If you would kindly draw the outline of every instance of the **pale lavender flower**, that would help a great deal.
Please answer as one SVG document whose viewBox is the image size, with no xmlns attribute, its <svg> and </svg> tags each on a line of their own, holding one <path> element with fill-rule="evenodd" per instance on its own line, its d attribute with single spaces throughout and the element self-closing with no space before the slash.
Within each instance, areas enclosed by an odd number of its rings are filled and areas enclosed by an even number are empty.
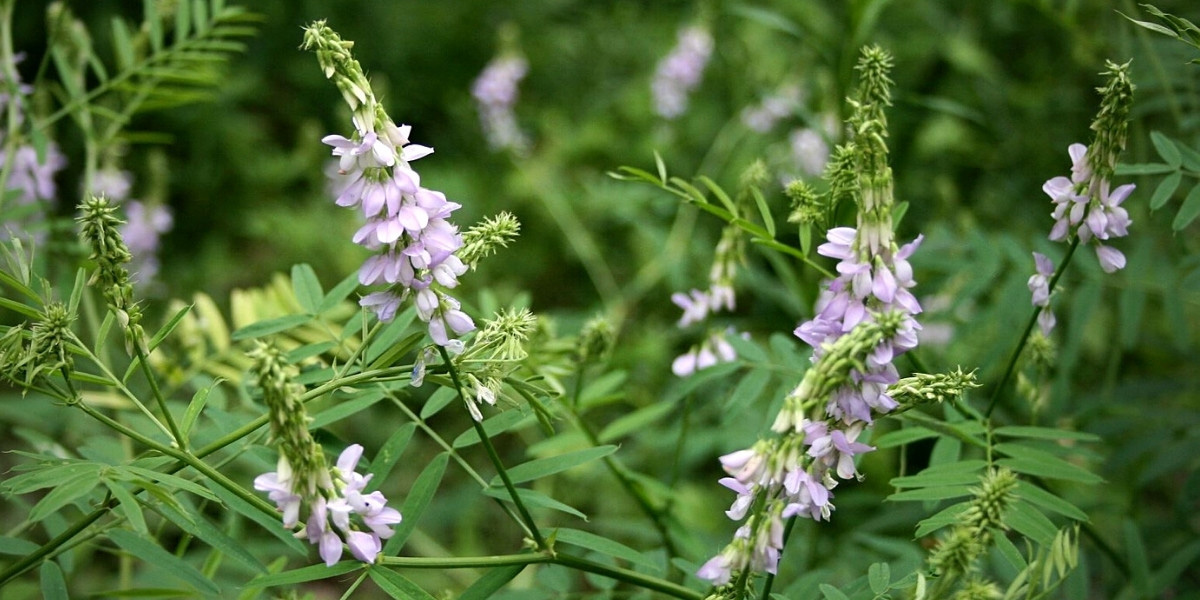
<svg viewBox="0 0 1200 600">
<path fill-rule="evenodd" d="M 1054 327 L 1056 320 L 1050 308 L 1050 295 L 1049 280 L 1053 274 L 1055 269 L 1050 259 L 1040 253 L 1034 252 L 1036 273 L 1029 278 L 1027 285 L 1032 294 L 1031 303 L 1036 307 L 1042 307 L 1038 319 L 1041 332 L 1048 336 Z"/>
<path fill-rule="evenodd" d="M 92 193 L 96 195 L 103 195 L 114 201 L 120 201 L 128 199 L 132 184 L 132 173 L 113 167 L 108 167 L 97 170 L 92 181 Z"/>
<path fill-rule="evenodd" d="M 761 133 L 768 133 L 781 120 L 792 114 L 797 106 L 803 101 L 803 94 L 801 88 L 795 85 L 789 85 L 763 99 L 761 103 L 755 106 L 748 106 L 740 113 L 742 123 L 752 130 Z"/>
<path fill-rule="evenodd" d="M 736 334 L 731 330 L 712 332 L 698 345 L 691 348 L 686 352 L 675 359 L 672 364 L 672 372 L 679 377 L 686 377 L 698 371 L 720 364 L 734 361 L 737 356 L 736 351 L 726 339 L 728 335 Z M 743 338 L 749 335 L 743 332 Z"/>
<path fill-rule="evenodd" d="M 391 321 L 394 317 L 403 298 L 390 291 L 381 291 L 379 292 L 374 292 L 363 297 L 360 301 L 360 305 L 375 312 L 377 317 L 380 321 L 387 322 Z"/>
<path fill-rule="evenodd" d="M 793 131 L 789 137 L 792 159 L 802 173 L 810 177 L 820 175 L 823 171 L 828 161 L 830 154 L 829 145 L 822 133 L 810 128 L 801 128 Z"/>
<path fill-rule="evenodd" d="M 713 50 L 713 39 L 707 29 L 697 26 L 682 28 L 678 33 L 677 45 L 658 64 L 652 86 L 656 113 L 668 119 L 673 119 L 683 114 L 687 108 L 689 94 L 700 82 Z"/>
<path fill-rule="evenodd" d="M 1125 267 L 1126 261 L 1124 254 L 1114 247 L 1096 244 L 1095 251 L 1101 267 L 1107 273 L 1112 273 Z"/>
<path fill-rule="evenodd" d="M 708 315 L 712 302 L 707 293 L 693 288 L 689 293 L 685 294 L 681 292 L 674 293 L 671 297 L 672 302 L 681 308 L 684 313 L 678 323 L 678 327 L 684 327 L 704 320 Z"/>
<path fill-rule="evenodd" d="M 66 159 L 55 143 L 48 143 L 44 157 L 39 157 L 37 150 L 31 145 L 18 146 L 14 154 L 13 165 L 7 184 L 9 190 L 20 191 L 16 198 L 20 204 L 30 204 L 35 202 L 52 200 L 56 194 L 55 174 L 66 166 Z M 6 152 L 0 149 L 0 163 L 7 160 Z"/>
<path fill-rule="evenodd" d="M 154 279 L 160 266 L 156 255 L 162 234 L 167 232 L 173 227 L 173 218 L 168 207 L 160 205 L 148 205 L 136 200 L 130 200 L 125 204 L 126 222 L 119 229 L 132 255 L 132 276 L 135 282 L 144 284 Z"/>
<path fill-rule="evenodd" d="M 523 57 L 513 54 L 507 54 L 493 59 L 480 74 L 472 85 L 472 94 L 476 101 L 483 131 L 490 147 L 494 150 L 508 150 L 521 153 L 528 149 L 529 141 L 517 123 L 514 110 L 518 97 L 518 85 L 528 72 L 528 63 Z"/>
</svg>

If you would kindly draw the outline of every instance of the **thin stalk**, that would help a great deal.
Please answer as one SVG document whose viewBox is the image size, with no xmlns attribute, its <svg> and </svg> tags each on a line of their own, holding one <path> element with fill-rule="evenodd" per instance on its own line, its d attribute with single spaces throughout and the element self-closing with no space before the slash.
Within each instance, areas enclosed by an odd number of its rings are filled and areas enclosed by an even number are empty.
<svg viewBox="0 0 1200 600">
<path fill-rule="evenodd" d="M 985 418 L 990 418 L 1000 396 L 1013 373 L 1018 360 L 1036 323 L 1041 308 L 1036 306 L 1018 342 L 1011 355 L 1001 379 L 992 392 L 987 409 L 984 414 Z M 1074 237 L 1063 259 L 1049 282 L 1048 287 L 1052 296 L 1056 285 L 1068 266 L 1075 251 L 1079 245 L 1079 237 Z"/>
<path fill-rule="evenodd" d="M 141 340 L 134 340 L 133 344 L 139 365 L 151 389 L 152 394 L 169 428 L 178 448 L 187 451 L 187 440 L 179 428 L 168 408 L 166 400 L 160 389 L 156 378 L 149 365 L 147 355 L 144 350 Z"/>
<path fill-rule="evenodd" d="M 544 552 L 503 555 L 472 557 L 402 557 L 382 556 L 378 558 L 378 564 L 384 566 L 421 569 L 448 569 L 491 568 L 503 566 L 522 565 L 545 563 L 551 563 L 555 560 L 553 556 Z"/>
<path fill-rule="evenodd" d="M 523 520 L 530 531 L 538 548 L 543 549 L 549 548 L 544 538 L 538 528 L 531 514 L 525 506 L 514 485 L 495 448 L 481 423 L 472 418 L 471 422 L 496 470 Z M 456 391 L 461 401 L 466 402 L 465 396 L 457 370 L 454 366 L 450 356 L 444 347 L 438 345 L 438 350 L 446 365 Z"/>
<path fill-rule="evenodd" d="M 636 485 L 629 473 L 629 469 L 610 454 L 601 459 L 630 497 L 634 499 L 641 510 L 648 516 L 659 533 L 666 551 L 669 565 L 671 559 L 678 555 L 678 550 L 671 536 L 662 511 L 654 506 L 641 488 Z M 577 365 L 575 386 L 568 408 L 577 427 L 585 436 L 592 447 L 599 447 L 601 443 L 596 433 L 589 423 L 581 417 L 577 410 L 578 400 L 583 378 L 583 363 Z"/>
<path fill-rule="evenodd" d="M 81 350 L 80 354 L 91 360 L 112 383 L 114 387 L 120 391 L 161 431 L 169 437 L 173 437 L 171 430 L 160 421 L 123 382 L 120 378 L 115 375 L 101 359 L 97 356 L 72 332 L 68 332 L 71 341 Z"/>
<path fill-rule="evenodd" d="M 703 600 L 704 594 L 675 583 L 628 569 L 601 564 L 568 554 L 542 551 L 540 552 L 476 557 L 448 557 L 444 558 L 420 557 L 380 557 L 377 563 L 383 566 L 422 569 L 491 568 L 503 566 L 541 564 L 554 564 L 598 575 L 685 600 Z"/>
<path fill-rule="evenodd" d="M 614 567 L 597 563 L 581 558 L 566 554 L 558 553 L 553 556 L 552 563 L 599 575 L 685 600 L 703 600 L 705 594 L 672 582 L 624 568 Z"/>
<path fill-rule="evenodd" d="M 401 409 L 412 422 L 416 423 L 419 428 L 431 438 L 459 464 L 469 476 L 477 482 L 484 489 L 490 488 L 490 484 L 480 476 L 470 464 L 443 438 L 402 402 L 393 398 L 393 403 Z M 498 498 L 493 498 L 499 507 L 509 515 L 528 535 L 532 537 L 532 533 L 520 516 Z"/>
</svg>

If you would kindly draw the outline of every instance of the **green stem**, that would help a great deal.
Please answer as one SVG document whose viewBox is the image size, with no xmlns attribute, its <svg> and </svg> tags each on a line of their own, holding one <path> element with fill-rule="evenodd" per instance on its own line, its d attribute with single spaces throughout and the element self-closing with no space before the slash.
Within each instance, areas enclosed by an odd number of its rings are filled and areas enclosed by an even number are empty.
<svg viewBox="0 0 1200 600">
<path fill-rule="evenodd" d="M 769 600 L 770 594 L 775 578 L 775 574 L 769 573 L 768 572 L 760 598 L 762 600 Z M 786 548 L 787 542 L 793 530 L 796 520 L 794 516 L 788 519 L 783 536 L 783 547 L 779 548 L 781 557 L 785 548 Z"/>
<path fill-rule="evenodd" d="M 648 516 L 659 533 L 666 551 L 669 566 L 671 559 L 678 555 L 678 550 L 671 536 L 662 511 L 654 506 L 643 490 L 633 480 L 627 467 L 612 455 L 608 455 L 601 458 L 608 469 L 618 481 L 630 497 L 634 499 L 641 510 Z M 579 396 L 582 385 L 584 367 L 581 362 L 577 367 L 575 384 L 569 407 L 571 415 L 578 429 L 583 433 L 592 447 L 599 447 L 601 443 L 595 431 L 585 419 L 579 414 L 577 409 Z"/>
<path fill-rule="evenodd" d="M 378 564 L 391 567 L 427 569 L 493 568 L 503 566 L 541 564 L 554 564 L 598 575 L 685 600 L 703 600 L 704 594 L 669 581 L 627 569 L 598 563 L 568 554 L 543 552 L 476 557 L 380 557 Z"/>
<path fill-rule="evenodd" d="M 504 484 L 518 511 L 533 537 L 538 549 L 549 549 L 546 541 L 540 532 L 531 514 L 525 506 L 487 433 L 480 422 L 472 418 L 471 422 L 498 474 Z M 437 346 L 439 352 L 446 365 L 459 399 L 465 403 L 466 399 L 457 370 L 454 366 L 451 357 L 444 347 Z"/>
<path fill-rule="evenodd" d="M 70 339 L 78 348 L 78 353 L 92 361 L 111 382 L 114 387 L 120 391 L 161 431 L 167 436 L 174 437 L 170 429 L 164 425 L 124 383 L 121 378 L 117 377 L 100 358 L 93 353 L 73 332 L 68 332 Z"/>
<path fill-rule="evenodd" d="M 624 568 L 608 566 L 570 555 L 559 553 L 553 557 L 552 563 L 599 575 L 686 600 L 703 600 L 705 594 L 672 582 Z"/>
<path fill-rule="evenodd" d="M 475 557 L 398 557 L 380 556 L 377 563 L 386 566 L 421 569 L 448 569 L 491 568 L 503 566 L 523 565 L 554 562 L 554 557 L 546 552 L 528 553 Z"/>
<path fill-rule="evenodd" d="M 423 420 L 403 403 L 397 399 L 392 398 L 394 404 L 400 408 L 410 420 L 432 439 L 452 458 L 463 468 L 466 473 L 484 489 L 490 488 L 490 484 L 479 475 L 475 470 L 460 454 Z M 521 518 L 513 510 L 499 498 L 493 498 L 499 507 L 503 510 L 532 537 L 532 533 Z"/>
<path fill-rule="evenodd" d="M 993 390 L 989 402 L 988 407 L 984 414 L 985 418 L 990 418 L 1000 396 L 1013 373 L 1018 360 L 1037 322 L 1038 315 L 1043 308 L 1036 306 L 1016 346 L 1013 351 L 1000 381 Z M 1048 288 L 1052 296 L 1056 285 L 1068 266 L 1075 251 L 1080 244 L 1079 237 L 1074 237 L 1063 259 L 1048 284 Z"/>
<path fill-rule="evenodd" d="M 145 351 L 142 344 L 142 340 L 133 340 L 137 361 L 151 389 L 152 394 L 169 428 L 178 448 L 187 451 L 187 440 L 179 428 L 168 408 L 166 400 L 161 391 L 156 378 L 149 365 Z"/>
<path fill-rule="evenodd" d="M 10 581 L 34 566 L 61 547 L 90 526 L 102 516 L 109 513 L 111 506 L 105 505 L 72 524 L 59 534 L 32 552 L 24 556 L 0 573 L 0 588 L 2 588 Z M 110 500 L 109 504 L 115 502 Z"/>
</svg>

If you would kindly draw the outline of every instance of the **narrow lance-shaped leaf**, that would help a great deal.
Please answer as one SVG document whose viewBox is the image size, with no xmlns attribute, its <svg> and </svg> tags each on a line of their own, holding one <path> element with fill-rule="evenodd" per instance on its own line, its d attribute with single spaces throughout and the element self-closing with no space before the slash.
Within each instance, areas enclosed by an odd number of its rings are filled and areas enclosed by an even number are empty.
<svg viewBox="0 0 1200 600">
<path fill-rule="evenodd" d="M 1197 185 L 1189 192 L 1172 223 L 1172 229 L 1176 231 L 1181 231 L 1193 222 L 1200 214 L 1200 185 Z"/>
<path fill-rule="evenodd" d="M 135 531 L 144 535 L 148 534 L 148 530 L 140 504 L 134 495 L 120 482 L 106 480 L 104 483 L 118 502 L 118 508 Z"/>
<path fill-rule="evenodd" d="M 558 528 L 557 533 L 557 541 L 621 559 L 636 564 L 655 569 L 659 568 L 658 563 L 640 552 L 626 545 L 611 539 L 588 532 L 569 528 Z"/>
<path fill-rule="evenodd" d="M 403 519 L 395 528 L 393 537 L 388 540 L 384 549 L 384 554 L 391 555 L 396 553 L 415 529 L 421 515 L 430 504 L 442 480 L 449 457 L 447 453 L 441 453 L 430 462 L 416 479 L 411 487 L 400 511 Z"/>
<path fill-rule="evenodd" d="M 526 565 L 512 565 L 492 569 L 465 590 L 458 596 L 459 600 L 486 600 L 502 588 L 523 571 Z"/>
<path fill-rule="evenodd" d="M 291 280 L 294 294 L 301 306 L 310 314 L 317 314 L 324 298 L 324 293 L 320 283 L 312 267 L 307 264 L 295 264 L 291 270 Z"/>
<path fill-rule="evenodd" d="M 369 576 L 377 586 L 391 597 L 398 600 L 437 600 L 434 597 L 414 583 L 398 573 L 385 567 L 377 566 L 371 566 L 368 571 Z"/>
<path fill-rule="evenodd" d="M 54 560 L 45 560 L 39 568 L 39 574 L 41 589 L 41 593 L 43 600 L 69 600 L 67 586 L 61 569 Z"/>
<path fill-rule="evenodd" d="M 217 596 L 221 595 L 219 587 L 212 581 L 190 564 L 163 549 L 154 541 L 128 530 L 116 529 L 108 531 L 107 536 L 122 549 L 149 565 L 156 567 L 171 576 L 191 585 L 203 593 Z"/>
<path fill-rule="evenodd" d="M 312 565 L 280 573 L 256 577 L 246 585 L 250 588 L 266 588 L 285 585 L 290 585 L 333 578 L 365 568 L 365 564 L 355 561 L 344 561 L 331 566 L 320 564 Z"/>
</svg>

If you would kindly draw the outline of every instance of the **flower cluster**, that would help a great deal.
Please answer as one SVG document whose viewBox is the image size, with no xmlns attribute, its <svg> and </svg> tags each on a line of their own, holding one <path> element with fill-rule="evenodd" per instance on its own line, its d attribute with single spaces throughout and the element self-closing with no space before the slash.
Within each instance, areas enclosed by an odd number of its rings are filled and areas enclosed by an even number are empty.
<svg viewBox="0 0 1200 600">
<path fill-rule="evenodd" d="M 688 293 L 678 292 L 672 294 L 671 300 L 684 312 L 677 325 L 681 328 L 706 321 L 709 315 L 717 312 L 734 310 L 736 305 L 734 282 L 738 265 L 744 258 L 744 243 L 740 228 L 735 225 L 726 225 L 716 247 L 708 279 L 709 285 L 707 290 L 692 289 Z M 723 362 L 730 362 L 736 359 L 736 352 L 728 341 L 729 337 L 739 334 L 732 328 L 710 330 L 703 342 L 692 347 L 673 361 L 672 372 L 680 377 L 687 377 L 695 372 Z M 754 163 L 743 176 L 743 191 L 737 203 L 744 205 L 750 201 L 751 189 L 760 184 L 766 177 L 765 167 L 760 163 Z"/>
<path fill-rule="evenodd" d="M 131 262 L 132 256 L 119 229 L 122 223 L 116 215 L 117 209 L 105 196 L 89 196 L 79 207 L 81 214 L 77 219 L 80 224 L 80 239 L 92 250 L 88 258 L 96 263 L 97 268 L 89 281 L 89 285 L 98 285 L 110 310 L 116 315 L 117 321 L 124 333 L 128 352 L 132 354 L 136 344 L 144 346 L 146 333 L 140 324 L 142 309 L 134 299 L 132 281 L 125 264 Z"/>
<path fill-rule="evenodd" d="M 339 135 L 327 135 L 322 141 L 331 146 L 338 163 L 339 192 L 335 202 L 340 206 L 360 208 L 366 221 L 353 237 L 354 242 L 376 252 L 359 270 L 359 280 L 362 285 L 385 284 L 388 288 L 365 295 L 359 304 L 374 311 L 381 322 L 393 319 L 401 303 L 412 295 L 419 319 L 427 323 L 430 337 L 437 344 L 460 352 L 463 341 L 454 339 L 476 328 L 471 318 L 462 311 L 459 302 L 445 291 L 458 285 L 458 277 L 467 271 L 467 266 L 455 253 L 464 244 L 457 228 L 447 219 L 461 205 L 450 201 L 442 193 L 422 187 L 420 177 L 410 163 L 433 152 L 431 147 L 410 143 L 411 126 L 397 126 L 377 102 L 359 63 L 350 56 L 349 45 L 320 20 L 305 30 L 305 48 L 314 50 L 327 77 L 333 80 L 354 113 L 355 133 L 349 138 Z"/>
<path fill-rule="evenodd" d="M 740 115 L 742 123 L 750 129 L 759 133 L 768 133 L 775 127 L 778 122 L 793 114 L 798 106 L 803 102 L 803 90 L 797 85 L 788 85 L 766 97 L 759 104 L 744 108 Z"/>
<path fill-rule="evenodd" d="M 5 195 L 16 200 L 18 205 L 26 206 L 53 200 L 56 194 L 55 174 L 66 166 L 66 159 L 55 143 L 49 142 L 39 147 L 25 143 L 17 143 L 12 151 L 12 157 L 8 156 L 9 143 L 6 136 L 15 134 L 25 117 L 25 107 L 29 96 L 33 93 L 33 88 L 17 79 L 14 86 L 5 80 L 4 74 L 0 72 L 0 86 L 9 91 L 0 94 L 0 113 L 8 115 L 10 104 L 14 110 L 10 113 L 15 116 L 15 122 L 8 123 L 9 127 L 0 132 L 0 164 L 11 164 L 7 180 L 2 187 L 12 193 Z M 3 212 L 7 215 L 13 211 L 7 209 Z M 19 62 L 22 57 L 18 55 L 15 59 Z M 19 228 L 21 224 L 9 223 Z M 12 217 L 5 217 L 6 222 Z"/>
<path fill-rule="evenodd" d="M 894 241 L 891 214 L 893 204 L 891 171 L 887 165 L 886 124 L 882 108 L 888 105 L 890 56 L 876 48 L 867 48 L 858 65 L 863 80 L 851 120 L 856 139 L 841 162 L 857 172 L 857 185 L 845 187 L 858 203 L 857 227 L 833 227 L 818 253 L 839 260 L 836 277 L 825 283 L 812 318 L 793 332 L 813 348 L 813 365 L 786 399 L 771 428 L 779 436 L 721 457 L 724 470 L 732 477 L 721 482 L 739 495 L 727 515 L 739 521 L 753 505 L 759 507 L 724 551 L 703 566 L 697 575 L 722 586 L 741 568 L 774 574 L 784 542 L 774 531 L 782 531 L 782 520 L 796 515 L 826 521 L 834 509 L 832 490 L 840 479 L 859 478 L 854 458 L 874 449 L 858 440 L 875 414 L 887 413 L 899 405 L 887 392 L 900 378 L 892 359 L 917 345 L 919 303 L 910 290 L 915 284 L 909 258 L 919 245 L 922 237 L 900 248 Z"/>
<path fill-rule="evenodd" d="M 310 510 L 304 529 L 298 536 L 306 538 L 310 543 L 318 546 L 319 555 L 326 564 L 331 566 L 340 560 L 343 552 L 343 540 L 353 556 L 360 561 L 372 563 L 382 549 L 382 540 L 390 538 L 394 533 L 392 526 L 401 522 L 402 518 L 398 510 L 387 506 L 387 500 L 380 491 L 365 493 L 365 488 L 373 475 L 364 476 L 354 471 L 363 451 L 363 446 L 355 444 L 348 447 L 340 454 L 335 467 L 318 480 L 317 493 L 309 498 Z M 292 528 L 298 524 L 300 511 L 305 498 L 296 487 L 293 472 L 285 456 L 281 456 L 276 471 L 260 475 L 254 481 L 255 489 L 268 492 L 268 496 L 282 512 L 284 528 Z M 352 515 L 359 515 L 362 524 L 370 531 L 361 530 L 351 519 Z"/>
<path fill-rule="evenodd" d="M 1067 147 L 1072 162 L 1070 176 L 1056 176 L 1045 182 L 1042 189 L 1050 197 L 1054 207 L 1051 215 L 1055 222 L 1049 235 L 1050 241 L 1070 241 L 1092 245 L 1101 268 L 1108 274 L 1124 268 L 1127 259 L 1119 249 L 1105 243 L 1127 235 L 1132 222 L 1127 211 L 1121 205 L 1135 189 L 1134 183 L 1113 187 L 1111 181 L 1119 155 L 1125 146 L 1134 86 L 1129 77 L 1129 62 L 1122 65 L 1107 62 L 1107 84 L 1098 90 L 1101 95 L 1101 108 L 1091 126 L 1096 135 L 1090 147 L 1077 143 Z M 1035 253 L 1036 273 L 1029 280 L 1032 304 L 1041 308 L 1039 323 L 1042 333 L 1048 335 L 1056 322 L 1049 305 L 1050 290 L 1047 279 L 1053 272 L 1053 264 L 1045 257 Z"/>
<path fill-rule="evenodd" d="M 724 471 L 730 476 L 719 481 L 738 495 L 726 515 L 736 521 L 747 519 L 724 550 L 703 565 L 696 575 L 719 586 L 727 584 L 737 572 L 747 569 L 756 572 L 775 573 L 784 542 L 782 535 L 784 519 L 801 516 L 815 520 L 828 520 L 834 508 L 832 491 L 840 479 L 859 478 L 854 458 L 875 448 L 858 441 L 867 424 L 863 420 L 847 426 L 838 419 L 830 417 L 809 419 L 804 416 L 819 410 L 828 413 L 836 402 L 835 390 L 843 389 L 854 377 L 852 363 L 866 361 L 887 340 L 894 338 L 905 323 L 906 316 L 901 310 L 876 314 L 849 333 L 826 345 L 826 358 L 816 363 L 787 397 L 773 427 L 779 437 L 760 441 L 750 448 L 729 453 L 720 458 Z"/>
<path fill-rule="evenodd" d="M 656 113 L 665 118 L 673 119 L 683 114 L 687 109 L 688 95 L 700 82 L 712 52 L 714 43 L 711 35 L 707 29 L 699 26 L 688 26 L 678 32 L 677 43 L 670 53 L 659 62 L 651 85 Z"/>
<path fill-rule="evenodd" d="M 518 85 L 528 72 L 528 62 L 519 54 L 512 53 L 499 56 L 492 60 L 474 81 L 471 91 L 477 105 L 483 131 L 490 147 L 494 150 L 508 150 L 520 154 L 528 149 L 529 141 L 518 125 L 513 111 L 518 98 Z"/>
<path fill-rule="evenodd" d="M 254 481 L 255 490 L 265 491 L 281 512 L 284 528 L 293 528 L 301 522 L 301 512 L 307 508 L 304 528 L 297 535 L 318 546 L 320 556 L 328 566 L 341 559 L 344 541 L 354 558 L 371 564 L 382 549 L 382 541 L 394 535 L 391 526 L 401 522 L 400 512 L 387 506 L 387 500 L 380 491 L 364 492 L 373 475 L 360 475 L 355 469 L 363 451 L 362 445 L 352 444 L 341 453 L 334 468 L 328 469 L 323 451 L 308 432 L 308 419 L 301 397 L 304 388 L 292 381 L 297 372 L 276 347 L 260 344 L 249 355 L 254 361 L 254 372 L 269 414 L 273 438 L 279 447 L 280 453 L 276 471 L 261 474 Z M 359 515 L 356 521 L 351 520 L 352 515 Z"/>
<path fill-rule="evenodd" d="M 1077 143 L 1068 148 L 1072 161 L 1071 177 L 1057 176 L 1047 181 L 1043 186 L 1043 190 L 1051 199 L 1054 205 L 1052 216 L 1056 220 L 1048 239 L 1055 241 L 1065 241 L 1073 232 L 1081 243 L 1093 242 L 1096 255 L 1103 270 L 1109 274 L 1124 268 L 1126 261 L 1122 251 L 1102 243 L 1111 239 L 1128 235 L 1128 227 L 1132 222 L 1127 212 L 1121 205 L 1135 188 L 1135 184 L 1125 184 L 1112 189 L 1108 179 L 1097 179 L 1088 161 L 1088 147 Z"/>
</svg>

